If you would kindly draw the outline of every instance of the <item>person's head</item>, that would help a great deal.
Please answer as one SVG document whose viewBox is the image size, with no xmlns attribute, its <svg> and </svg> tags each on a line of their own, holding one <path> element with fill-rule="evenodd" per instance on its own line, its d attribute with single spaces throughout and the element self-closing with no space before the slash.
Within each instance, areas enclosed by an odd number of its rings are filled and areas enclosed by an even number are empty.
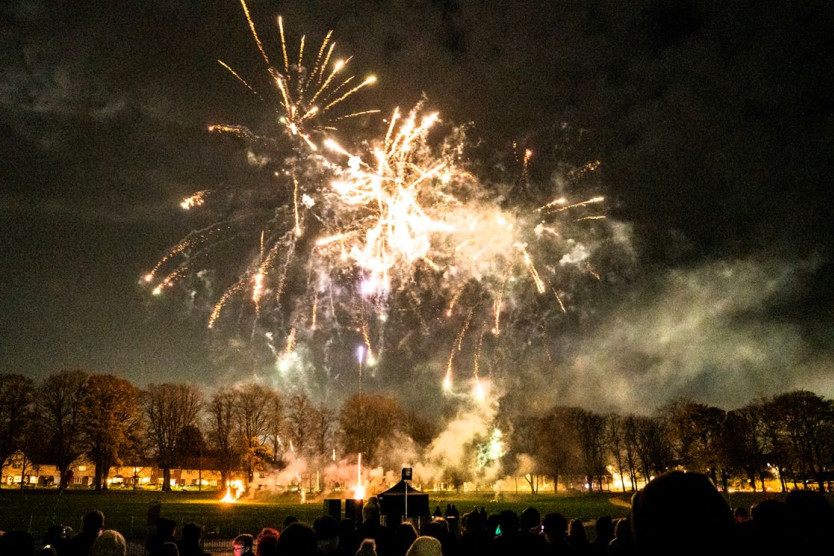
<svg viewBox="0 0 834 556">
<path fill-rule="evenodd" d="M 424 536 L 419 536 L 412 544 L 406 552 L 406 556 L 442 556 L 442 547 L 440 541 L 432 537 Z"/>
<path fill-rule="evenodd" d="M 329 515 L 325 515 L 316 519 L 313 524 L 313 528 L 319 542 L 320 543 L 339 538 L 339 524 L 333 516 Z"/>
<path fill-rule="evenodd" d="M 82 529 L 85 533 L 97 535 L 101 532 L 104 526 L 104 515 L 100 510 L 95 510 L 88 513 L 83 517 L 82 524 Z"/>
<path fill-rule="evenodd" d="M 117 531 L 109 529 L 103 531 L 94 541 L 90 551 L 90 556 L 125 556 L 127 552 L 127 544 L 125 538 Z"/>
<path fill-rule="evenodd" d="M 298 522 L 298 518 L 292 515 L 288 515 L 284 520 L 283 523 L 283 528 L 281 529 L 285 529 L 290 525 Z"/>
<path fill-rule="evenodd" d="M 34 539 L 30 534 L 24 531 L 14 530 L 0 535 L 0 556 L 32 556 L 34 553 Z"/>
<path fill-rule="evenodd" d="M 250 554 L 253 552 L 254 542 L 254 537 L 249 534 L 240 534 L 232 542 L 233 552 L 234 556 L 240 556 L 246 554 Z"/>
<path fill-rule="evenodd" d="M 611 516 L 600 516 L 595 522 L 595 529 L 597 542 L 607 545 L 614 536 L 614 524 Z"/>
<path fill-rule="evenodd" d="M 365 522 L 372 523 L 379 523 L 380 519 L 380 515 L 379 508 L 377 504 L 372 504 L 371 501 L 376 499 L 374 498 L 365 503 L 362 508 L 362 519 L 364 524 Z"/>
<path fill-rule="evenodd" d="M 559 543 L 563 542 L 567 534 L 567 519 L 559 513 L 550 513 L 545 515 L 544 519 L 542 521 L 543 532 L 545 537 L 545 541 L 550 544 Z"/>
<path fill-rule="evenodd" d="M 159 517 L 156 522 L 156 527 L 157 535 L 162 538 L 173 538 L 176 528 L 176 522 L 170 519 Z"/>
<path fill-rule="evenodd" d="M 519 519 L 516 513 L 511 510 L 503 510 L 498 516 L 498 526 L 500 527 L 502 535 L 509 535 L 516 534 L 519 530 Z"/>
<path fill-rule="evenodd" d="M 394 536 L 398 543 L 404 546 L 410 546 L 418 536 L 416 529 L 410 522 L 404 522 L 397 526 L 394 532 Z"/>
<path fill-rule="evenodd" d="M 633 538 L 632 535 L 632 531 L 630 522 L 628 518 L 621 518 L 616 521 L 614 529 L 615 533 L 615 537 L 619 542 L 624 543 L 630 544 Z"/>
<path fill-rule="evenodd" d="M 541 517 L 539 511 L 532 507 L 527 507 L 522 513 L 520 517 L 520 528 L 522 532 L 528 532 L 534 528 L 538 528 L 541 524 Z"/>
<path fill-rule="evenodd" d="M 280 536 L 278 529 L 266 527 L 261 530 L 256 539 L 256 544 L 265 537 L 274 537 L 276 538 Z"/>
<path fill-rule="evenodd" d="M 579 543 L 584 544 L 588 542 L 585 528 L 583 522 L 578 519 L 573 519 L 569 522 L 568 531 L 568 536 L 573 544 Z"/>
<path fill-rule="evenodd" d="M 655 478 L 634 495 L 632 503 L 632 524 L 635 540 L 641 552 L 647 554 L 681 554 L 714 552 L 723 547 L 729 538 L 733 522 L 731 510 L 725 500 L 705 475 L 698 473 L 689 473 L 674 471 Z"/>
<path fill-rule="evenodd" d="M 377 556 L 376 547 L 376 543 L 374 539 L 370 538 L 365 538 L 367 539 L 363 539 L 356 553 L 356 556 Z"/>
<path fill-rule="evenodd" d="M 194 523 L 189 523 L 182 527 L 181 538 L 184 543 L 190 544 L 199 543 L 201 535 L 201 527 Z"/>
<path fill-rule="evenodd" d="M 318 545 L 315 533 L 311 527 L 301 523 L 292 523 L 282 531 L 277 544 L 277 554 L 284 556 L 316 556 Z"/>
<path fill-rule="evenodd" d="M 269 535 L 259 536 L 256 543 L 255 556 L 273 556 L 277 554 L 278 539 L 279 535 Z"/>
</svg>

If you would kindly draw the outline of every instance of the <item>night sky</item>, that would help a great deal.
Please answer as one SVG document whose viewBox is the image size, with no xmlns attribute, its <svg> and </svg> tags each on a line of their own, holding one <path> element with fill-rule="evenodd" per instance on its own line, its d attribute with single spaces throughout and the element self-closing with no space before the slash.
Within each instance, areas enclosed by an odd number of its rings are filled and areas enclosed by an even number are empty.
<svg viewBox="0 0 834 556">
<path fill-rule="evenodd" d="M 834 299 L 832 295 L 832 176 L 834 172 L 834 5 L 827 1 L 686 2 L 680 1 L 483 2 L 450 0 L 279 2 L 253 0 L 248 5 L 266 48 L 279 58 L 276 16 L 281 13 L 293 48 L 303 32 L 315 46 L 333 28 L 338 51 L 359 75 L 375 74 L 379 82 L 356 102 L 388 112 L 398 105 L 407 109 L 422 97 L 447 123 L 471 124 L 468 134 L 481 172 L 503 179 L 513 173 L 513 144 L 534 150 L 528 186 L 540 192 L 556 188 L 563 171 L 598 159 L 601 165 L 585 183 L 588 195 L 605 194 L 604 212 L 619 238 L 615 255 L 597 257 L 594 265 L 602 280 L 575 293 L 570 318 L 548 347 L 549 361 L 505 381 L 510 401 L 537 392 L 535 404 L 579 404 L 602 410 L 646 410 L 679 395 L 729 408 L 799 387 L 834 397 Z M 0 86 L 0 371 L 40 378 L 67 367 L 121 375 L 139 385 L 190 379 L 208 385 L 270 373 L 231 364 L 206 329 L 206 313 L 183 296 L 153 297 L 139 280 L 169 247 L 205 222 L 200 214 L 183 213 L 178 202 L 195 191 L 227 187 L 252 179 L 244 145 L 207 132 L 207 125 L 223 121 L 268 131 L 275 114 L 216 63 L 221 58 L 260 90 L 269 91 L 264 66 L 238 1 L 55 2 L 9 1 L 2 6 Z M 408 380 L 440 382 L 448 349 L 443 347 L 422 375 L 390 373 L 380 378 L 379 388 L 400 391 Z"/>
</svg>

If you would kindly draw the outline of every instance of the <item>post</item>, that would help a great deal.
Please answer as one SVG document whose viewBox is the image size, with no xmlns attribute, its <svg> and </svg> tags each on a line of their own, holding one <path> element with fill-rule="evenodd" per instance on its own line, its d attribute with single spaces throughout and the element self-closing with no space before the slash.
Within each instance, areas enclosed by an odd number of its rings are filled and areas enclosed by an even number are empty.
<svg viewBox="0 0 834 556">
<path fill-rule="evenodd" d="M 409 485 L 408 484 L 411 479 L 412 481 L 412 468 L 402 468 L 402 480 L 404 484 L 404 519 L 407 523 L 408 519 L 408 514 L 407 497 Z"/>
</svg>

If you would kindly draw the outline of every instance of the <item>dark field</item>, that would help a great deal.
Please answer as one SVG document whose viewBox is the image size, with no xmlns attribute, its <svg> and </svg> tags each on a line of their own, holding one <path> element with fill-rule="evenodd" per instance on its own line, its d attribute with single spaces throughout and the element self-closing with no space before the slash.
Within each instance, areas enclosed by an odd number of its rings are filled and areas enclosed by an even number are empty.
<svg viewBox="0 0 834 556">
<path fill-rule="evenodd" d="M 133 491 L 116 490 L 99 493 L 91 491 L 70 490 L 63 493 L 53 490 L 31 490 L 23 491 L 2 489 L 0 493 L 0 530 L 22 529 L 31 532 L 36 539 L 41 538 L 49 525 L 56 523 L 68 525 L 78 532 L 83 514 L 97 508 L 104 512 L 107 528 L 117 529 L 130 539 L 142 541 L 148 533 L 148 510 L 157 503 L 161 505 L 161 516 L 173 519 L 179 526 L 192 521 L 203 526 L 206 537 L 230 538 L 242 532 L 256 533 L 263 527 L 281 525 L 287 516 L 292 515 L 309 524 L 323 513 L 323 503 L 318 499 L 300 505 L 297 495 L 270 495 L 234 504 L 217 503 L 220 493 Z M 476 506 L 485 506 L 490 514 L 509 508 L 519 513 L 530 505 L 542 513 L 558 512 L 570 519 L 577 518 L 589 523 L 603 515 L 621 517 L 627 515 L 629 495 L 618 493 L 569 493 L 532 495 L 528 494 L 506 494 L 501 502 L 492 502 L 493 493 L 475 494 L 431 493 L 430 508 L 455 504 L 462 515 Z M 731 506 L 748 506 L 763 499 L 767 495 L 751 493 L 730 494 Z"/>
</svg>

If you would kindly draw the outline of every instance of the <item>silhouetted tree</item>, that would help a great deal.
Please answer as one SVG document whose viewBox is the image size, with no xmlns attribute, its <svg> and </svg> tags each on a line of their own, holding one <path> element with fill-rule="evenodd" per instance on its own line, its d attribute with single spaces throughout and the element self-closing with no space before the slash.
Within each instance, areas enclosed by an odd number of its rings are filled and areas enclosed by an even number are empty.
<svg viewBox="0 0 834 556">
<path fill-rule="evenodd" d="M 625 479 L 625 474 L 627 470 L 625 466 L 626 456 L 626 447 L 624 427 L 624 418 L 617 414 L 612 413 L 606 416 L 605 444 L 610 454 L 613 458 L 614 464 L 620 477 L 622 491 L 626 492 Z M 634 483 L 632 480 L 631 485 L 632 492 L 634 490 Z"/>
<path fill-rule="evenodd" d="M 252 481 L 254 477 L 254 470 L 261 466 L 264 457 L 266 437 L 271 416 L 270 410 L 273 406 L 272 399 L 278 396 L 274 390 L 257 383 L 247 383 L 235 387 L 235 421 L 239 435 L 245 445 L 244 460 L 248 481 Z"/>
<path fill-rule="evenodd" d="M 2 472 L 12 455 L 22 448 L 24 432 L 28 422 L 32 416 L 32 409 L 34 386 L 33 380 L 18 374 L 0 374 L 0 482 L 2 482 Z"/>
<path fill-rule="evenodd" d="M 834 403 L 808 391 L 795 391 L 776 396 L 769 404 L 772 415 L 776 420 L 777 434 L 789 441 L 781 445 L 789 449 L 791 465 L 795 484 L 797 475 L 801 480 L 814 479 L 820 491 L 824 491 L 826 463 L 830 461 L 830 451 L 833 447 L 831 441 L 834 436 Z"/>
<path fill-rule="evenodd" d="M 539 421 L 541 442 L 536 457 L 543 471 L 554 480 L 554 489 L 558 488 L 560 478 L 574 477 L 581 473 L 581 455 L 580 436 L 578 428 L 577 408 L 554 407 Z"/>
<path fill-rule="evenodd" d="M 207 407 L 208 430 L 209 444 L 213 449 L 220 469 L 222 484 L 226 486 L 230 478 L 231 471 L 238 468 L 245 449 L 245 445 L 235 429 L 235 403 L 236 397 L 233 391 L 222 389 L 215 392 Z"/>
<path fill-rule="evenodd" d="M 307 454 L 308 446 L 311 442 L 312 431 L 310 425 L 312 404 L 309 398 L 304 394 L 296 394 L 289 398 L 287 404 L 284 422 L 286 430 L 285 434 L 290 444 L 290 448 L 296 458 Z"/>
<path fill-rule="evenodd" d="M 764 449 L 762 415 L 762 408 L 760 403 L 752 403 L 741 408 L 727 412 L 722 429 L 722 436 L 719 451 L 720 456 L 726 467 L 733 474 L 745 476 L 753 490 L 757 490 L 757 481 L 761 481 L 761 489 L 765 490 L 766 465 Z"/>
<path fill-rule="evenodd" d="M 675 456 L 675 463 L 690 471 L 697 471 L 708 475 L 717 484 L 720 474 L 726 489 L 726 475 L 720 471 L 721 463 L 719 459 L 721 434 L 725 415 L 723 410 L 685 399 L 678 399 L 661 408 L 660 413 L 666 424 L 666 434 Z"/>
<path fill-rule="evenodd" d="M 574 414 L 575 423 L 578 436 L 578 443 L 580 450 L 582 471 L 586 477 L 589 489 L 593 491 L 593 483 L 596 478 L 601 493 L 603 489 L 603 477 L 606 473 L 605 464 L 605 434 L 606 420 L 603 416 L 584 409 L 577 409 Z"/>
<path fill-rule="evenodd" d="M 170 491 L 170 470 L 177 464 L 178 446 L 183 429 L 195 424 L 201 407 L 201 395 L 194 385 L 177 383 L 169 384 L 150 384 L 144 395 L 144 404 L 147 421 L 148 440 L 154 452 L 157 464 L 163 471 L 162 491 Z"/>
<path fill-rule="evenodd" d="M 339 420 L 342 437 L 343 449 L 348 453 L 362 453 L 365 457 L 364 461 L 370 464 L 377 464 L 376 457 L 380 441 L 402 427 L 403 412 L 397 400 L 377 394 L 356 394 L 347 399 L 342 407 Z"/>
<path fill-rule="evenodd" d="M 87 394 L 89 375 L 81 370 L 67 370 L 48 376 L 38 390 L 36 400 L 36 413 L 42 425 L 49 451 L 48 460 L 57 466 L 60 474 L 59 489 L 66 488 L 69 478 L 68 472 L 72 463 L 84 452 L 82 439 L 84 427 L 82 407 Z"/>
<path fill-rule="evenodd" d="M 95 465 L 94 486 L 96 490 L 106 489 L 110 466 L 121 462 L 122 451 L 135 437 L 133 433 L 140 423 L 140 410 L 138 390 L 128 380 L 105 374 L 94 374 L 89 377 L 81 408 L 81 419 L 83 424 L 84 444 L 88 456 Z"/>
</svg>

